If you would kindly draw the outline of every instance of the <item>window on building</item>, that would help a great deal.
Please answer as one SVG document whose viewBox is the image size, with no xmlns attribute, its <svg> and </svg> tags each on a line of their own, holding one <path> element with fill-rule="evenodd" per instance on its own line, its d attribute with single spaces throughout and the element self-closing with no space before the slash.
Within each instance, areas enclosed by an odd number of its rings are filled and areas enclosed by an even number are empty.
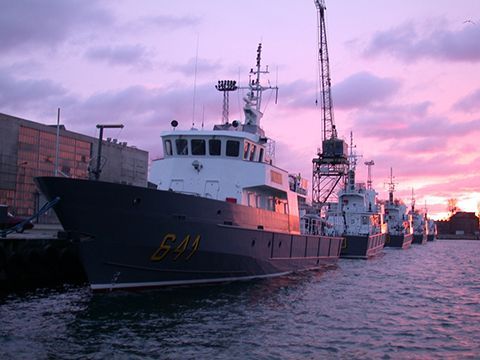
<svg viewBox="0 0 480 360">
<path fill-rule="evenodd" d="M 177 155 L 188 155 L 188 143 L 186 139 L 176 139 L 176 142 L 175 140 Z"/>
<path fill-rule="evenodd" d="M 230 157 L 238 157 L 239 155 L 239 150 L 240 146 L 239 141 L 235 140 L 227 140 L 226 147 L 226 155 Z"/>
<path fill-rule="evenodd" d="M 192 155 L 205 155 L 206 153 L 206 147 L 205 140 L 203 139 L 192 139 L 191 141 Z"/>
<path fill-rule="evenodd" d="M 221 154 L 221 140 L 217 139 L 210 139 L 209 142 L 209 155 L 216 156 L 222 155 Z"/>
</svg>

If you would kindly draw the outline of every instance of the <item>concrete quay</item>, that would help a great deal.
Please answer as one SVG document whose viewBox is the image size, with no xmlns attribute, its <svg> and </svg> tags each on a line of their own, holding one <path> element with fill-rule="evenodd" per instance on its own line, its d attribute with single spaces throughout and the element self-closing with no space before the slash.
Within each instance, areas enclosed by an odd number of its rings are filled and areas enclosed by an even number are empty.
<svg viewBox="0 0 480 360">
<path fill-rule="evenodd" d="M 0 292 L 6 292 L 33 288 L 58 286 L 67 283 L 85 283 L 86 277 L 79 259 L 77 244 L 68 239 L 58 235 L 63 231 L 60 225 L 35 224 L 33 229 L 20 233 L 9 234 L 4 238 L 0 238 Z"/>
</svg>

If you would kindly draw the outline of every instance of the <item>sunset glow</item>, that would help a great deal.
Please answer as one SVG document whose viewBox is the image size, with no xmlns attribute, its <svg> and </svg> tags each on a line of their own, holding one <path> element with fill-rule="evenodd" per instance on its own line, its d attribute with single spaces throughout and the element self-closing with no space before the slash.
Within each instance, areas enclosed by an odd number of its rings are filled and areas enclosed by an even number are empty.
<svg viewBox="0 0 480 360">
<path fill-rule="evenodd" d="M 245 84 L 248 72 L 254 64 L 258 42 L 263 42 L 263 63 L 270 65 L 270 83 L 279 85 L 278 105 L 272 97 L 263 101 L 266 108 L 262 124 L 268 136 L 276 140 L 277 165 L 311 179 L 311 162 L 321 141 L 320 124 L 320 107 L 315 107 L 318 89 L 316 9 L 313 0 L 222 1 L 218 0 L 165 2 L 150 0 L 110 2 L 49 0 L 45 2 L 4 2 L 0 14 L 0 112 L 47 124 L 56 123 L 57 108 L 61 107 L 62 123 L 70 130 L 96 137 L 96 123 L 123 123 L 126 128 L 111 135 L 150 152 L 150 160 L 161 155 L 159 137 L 161 132 L 170 128 L 170 120 L 177 119 L 182 129 L 194 127 L 209 129 L 221 120 L 222 96 L 214 87 L 218 80 L 229 79 Z M 374 184 L 380 198 L 387 199 L 387 183 L 393 167 L 398 198 L 410 205 L 413 187 L 417 208 L 427 207 L 429 215 L 437 219 L 448 216 L 447 199 L 456 197 L 460 210 L 478 212 L 480 196 L 478 136 L 480 131 L 480 7 L 479 0 L 389 2 L 377 0 L 327 0 L 327 25 L 335 120 L 340 136 L 349 142 L 352 131 L 357 151 L 362 157 L 359 162 L 357 180 L 366 181 L 364 161 L 374 160 Z M 242 92 L 230 97 L 230 119 L 241 118 Z"/>
</svg>

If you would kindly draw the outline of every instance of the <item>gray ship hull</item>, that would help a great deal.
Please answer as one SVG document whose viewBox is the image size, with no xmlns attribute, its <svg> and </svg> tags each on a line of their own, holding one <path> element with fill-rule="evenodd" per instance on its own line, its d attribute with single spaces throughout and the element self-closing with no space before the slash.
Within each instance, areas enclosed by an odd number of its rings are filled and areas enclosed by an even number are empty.
<svg viewBox="0 0 480 360">
<path fill-rule="evenodd" d="M 288 231 L 296 223 L 288 215 L 205 198 L 168 191 L 86 180 L 45 177 L 36 178 L 37 187 L 50 199 L 61 197 L 54 209 L 64 229 L 79 243 L 81 260 L 93 291 L 102 291 L 114 289 L 141 288 L 221 282 L 278 276 L 292 272 L 319 268 L 328 264 L 336 263 L 340 254 L 342 238 L 300 235 L 294 231 Z"/>
<path fill-rule="evenodd" d="M 340 257 L 342 258 L 361 259 L 367 259 L 378 255 L 382 253 L 384 248 L 385 240 L 385 234 L 381 233 L 382 234 L 370 235 L 347 235 L 344 242 L 342 246 Z"/>
<path fill-rule="evenodd" d="M 427 235 L 425 234 L 413 234 L 413 239 L 412 244 L 426 244 L 427 242 Z"/>
<path fill-rule="evenodd" d="M 387 234 L 385 244 L 386 247 L 392 247 L 406 249 L 410 247 L 412 243 L 413 239 L 413 234 L 398 234 L 400 235 Z"/>
</svg>

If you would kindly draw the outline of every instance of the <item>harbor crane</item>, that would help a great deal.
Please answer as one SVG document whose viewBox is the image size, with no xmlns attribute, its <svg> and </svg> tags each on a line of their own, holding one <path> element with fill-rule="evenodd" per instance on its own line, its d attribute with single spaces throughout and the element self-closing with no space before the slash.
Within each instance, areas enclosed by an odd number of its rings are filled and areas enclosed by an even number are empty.
<svg viewBox="0 0 480 360">
<path fill-rule="evenodd" d="M 313 165 L 312 194 L 312 204 L 321 210 L 324 205 L 328 202 L 332 202 L 338 199 L 337 193 L 340 188 L 345 186 L 345 180 L 349 165 L 347 143 L 343 140 L 338 138 L 334 121 L 328 51 L 325 20 L 325 0 L 314 0 L 317 11 L 318 39 L 318 55 L 319 77 L 321 88 L 321 99 L 322 145 L 316 154 L 319 156 L 312 160 Z"/>
</svg>

